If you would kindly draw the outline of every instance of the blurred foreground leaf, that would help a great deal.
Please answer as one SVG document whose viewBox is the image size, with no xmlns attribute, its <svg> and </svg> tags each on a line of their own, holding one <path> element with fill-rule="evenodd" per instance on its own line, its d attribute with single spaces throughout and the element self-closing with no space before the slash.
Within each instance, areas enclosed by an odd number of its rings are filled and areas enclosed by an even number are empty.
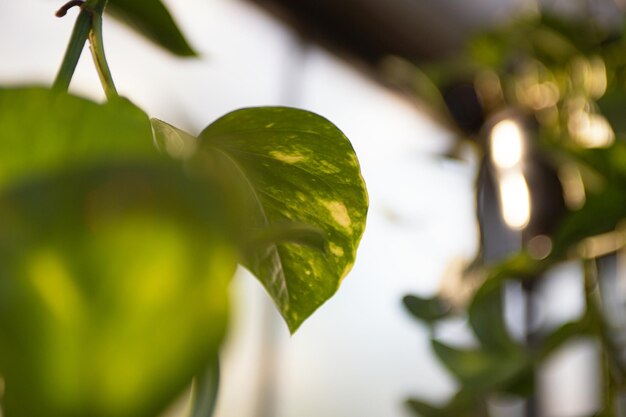
<svg viewBox="0 0 626 417">
<path fill-rule="evenodd" d="M 0 91 L 0 160 L 0 372 L 7 385 L 2 401 L 5 414 L 12 417 L 50 416 L 155 417 L 216 354 L 227 323 L 227 286 L 236 265 L 235 251 L 231 241 L 229 214 L 221 206 L 218 191 L 205 181 L 196 183 L 152 148 L 150 129 L 145 114 L 124 100 L 102 106 L 68 95 L 52 95 L 41 89 Z"/>
<path fill-rule="evenodd" d="M 250 227 L 271 230 L 286 224 L 305 224 L 321 231 L 326 241 L 324 253 L 313 247 L 284 242 L 265 245 L 248 253 L 244 263 L 264 285 L 293 333 L 319 306 L 334 294 L 354 263 L 357 247 L 364 229 L 368 204 L 366 191 L 356 156 L 348 139 L 328 120 L 309 112 L 288 108 L 249 108 L 229 113 L 206 128 L 200 135 L 199 155 L 219 155 L 229 160 L 243 176 L 252 195 L 254 215 Z M 310 242 L 311 235 L 308 231 L 303 237 Z"/>
<path fill-rule="evenodd" d="M 155 150 L 151 138 L 148 118 L 142 111 L 124 98 L 100 105 L 78 97 L 62 94 L 54 94 L 45 88 L 20 88 L 16 89 L 0 89 L 0 189 L 28 178 L 44 176 L 51 172 L 102 165 L 114 161 L 130 163 L 136 161 L 158 160 L 163 159 Z"/>
</svg>

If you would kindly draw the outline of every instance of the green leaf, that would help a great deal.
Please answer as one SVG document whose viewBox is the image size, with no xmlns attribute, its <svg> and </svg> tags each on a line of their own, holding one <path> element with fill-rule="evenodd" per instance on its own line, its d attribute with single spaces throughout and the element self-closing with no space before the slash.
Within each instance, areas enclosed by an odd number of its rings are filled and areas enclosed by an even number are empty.
<svg viewBox="0 0 626 417">
<path fill-rule="evenodd" d="M 55 95 L 43 89 L 0 90 L 0 336 L 0 372 L 7 387 L 2 403 L 5 414 L 15 417 L 37 416 L 152 417 L 160 412 L 216 354 L 227 323 L 227 286 L 236 265 L 230 210 L 224 208 L 217 187 L 203 178 L 201 182 L 190 179 L 180 167 L 154 150 L 147 116 L 124 99 L 101 105 L 63 94 Z"/>
<path fill-rule="evenodd" d="M 422 417 L 488 417 L 489 414 L 486 405 L 486 399 L 476 395 L 475 391 L 471 393 L 461 388 L 445 405 L 439 406 L 434 406 L 421 400 L 412 398 L 407 401 L 407 405 L 411 411 Z"/>
<path fill-rule="evenodd" d="M 429 298 L 431 299 L 416 297 L 418 296 L 408 295 L 403 298 L 403 302 L 408 311 L 415 317 L 428 323 L 432 323 L 449 315 L 451 311 L 451 307 L 439 297 Z"/>
<path fill-rule="evenodd" d="M 45 176 L 48 172 L 101 165 L 111 161 L 128 162 L 164 159 L 155 151 L 151 138 L 148 118 L 142 111 L 126 100 L 121 99 L 101 105 L 73 96 L 53 93 L 43 88 L 22 88 L 18 89 L 0 89 L 0 190 L 10 184 L 31 177 Z"/>
<path fill-rule="evenodd" d="M 0 328 L 0 371 L 8 386 L 2 405 L 8 416 L 22 417 L 38 415 L 55 416 L 79 415 L 152 417 L 163 409 L 216 354 L 226 328 L 228 284 L 236 266 L 235 251 L 223 226 L 224 214 L 206 185 L 192 184 L 178 169 L 147 165 L 129 167 L 114 165 L 106 168 L 78 170 L 27 183 L 4 191 L 0 199 Z"/>
<path fill-rule="evenodd" d="M 624 121 L 622 110 L 626 107 L 626 92 L 621 88 L 615 88 L 607 91 L 602 97 L 598 99 L 597 104 L 602 115 L 610 122 L 611 126 L 619 136 L 626 134 L 626 121 Z"/>
<path fill-rule="evenodd" d="M 448 415 L 444 409 L 437 407 L 418 399 L 409 399 L 406 403 L 409 409 L 419 416 L 424 417 L 444 417 Z"/>
<path fill-rule="evenodd" d="M 175 55 L 184 56 L 196 56 L 196 52 L 191 47 L 178 27 L 168 10 L 160 0 L 109 0 L 107 9 L 113 16 L 122 21 L 142 35 Z"/>
<path fill-rule="evenodd" d="M 490 352 L 483 349 L 466 350 L 453 348 L 433 339 L 433 349 L 436 354 L 451 373 L 455 375 L 459 380 L 471 390 L 479 391 L 508 383 L 518 377 L 523 369 L 529 366 L 529 362 L 521 350 L 514 353 L 510 351 L 496 352 Z"/>
<path fill-rule="evenodd" d="M 255 251 L 262 247 L 269 246 L 279 243 L 294 243 L 316 249 L 323 253 L 326 249 L 326 241 L 324 233 L 320 230 L 307 224 L 291 223 L 277 224 L 265 229 L 253 229 L 248 232 L 247 242 L 248 250 Z"/>
<path fill-rule="evenodd" d="M 158 149 L 168 154 L 174 158 L 181 159 L 187 159 L 195 153 L 197 146 L 197 138 L 190 134 L 167 123 L 155 118 L 150 119 L 153 132 L 155 143 Z"/>
<path fill-rule="evenodd" d="M 501 281 L 491 280 L 487 280 L 475 295 L 468 309 L 469 317 L 469 322 L 473 330 L 484 349 L 496 351 L 514 349 L 515 345 L 510 336 L 504 319 L 503 298 Z"/>
<path fill-rule="evenodd" d="M 593 336 L 595 330 L 593 320 L 592 322 L 587 315 L 580 320 L 567 322 L 555 329 L 547 335 L 543 337 L 544 340 L 540 347 L 539 351 L 537 355 L 540 360 L 544 360 L 554 353 L 566 343 L 572 340 L 572 339 L 587 336 Z"/>
<path fill-rule="evenodd" d="M 585 205 L 579 210 L 571 213 L 563 219 L 554 237 L 553 256 L 564 256 L 568 250 L 581 242 L 584 238 L 612 231 L 616 229 L 626 216 L 626 194 L 622 186 L 615 184 L 608 186 L 600 193 L 588 194 Z"/>
<path fill-rule="evenodd" d="M 234 111 L 214 122 L 201 133 L 198 159 L 208 154 L 219 154 L 231 161 L 247 182 L 255 204 L 251 228 L 265 228 L 290 222 L 308 224 L 322 231 L 326 239 L 326 254 L 312 248 L 289 243 L 277 243 L 269 246 L 265 245 L 247 256 L 245 264 L 265 286 L 292 332 L 323 303 L 334 294 L 354 263 L 357 247 L 364 230 L 367 207 L 367 194 L 356 156 L 348 139 L 329 121 L 310 112 L 288 108 L 257 108 Z"/>
</svg>

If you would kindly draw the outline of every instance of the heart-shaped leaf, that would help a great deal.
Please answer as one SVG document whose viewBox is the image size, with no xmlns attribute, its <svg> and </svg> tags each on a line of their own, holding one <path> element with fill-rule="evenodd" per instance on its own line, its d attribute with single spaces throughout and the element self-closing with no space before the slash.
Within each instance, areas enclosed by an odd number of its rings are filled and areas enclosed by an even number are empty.
<svg viewBox="0 0 626 417">
<path fill-rule="evenodd" d="M 213 123 L 200 134 L 198 158 L 218 154 L 230 160 L 245 179 L 253 196 L 255 215 L 250 228 L 268 228 L 287 223 L 308 224 L 320 230 L 326 239 L 326 252 L 293 243 L 279 243 L 264 245 L 248 254 L 245 264 L 265 286 L 292 332 L 323 303 L 334 294 L 354 263 L 357 247 L 364 230 L 368 205 L 367 196 L 358 161 L 350 143 L 340 130 L 326 119 L 310 112 L 289 108 L 268 107 L 244 109 L 230 113 Z"/>
<path fill-rule="evenodd" d="M 195 56 L 196 54 L 187 41 L 164 4 L 159 0 L 109 0 L 107 9 L 113 16 L 122 21 L 142 35 L 175 55 L 184 56 Z"/>
</svg>

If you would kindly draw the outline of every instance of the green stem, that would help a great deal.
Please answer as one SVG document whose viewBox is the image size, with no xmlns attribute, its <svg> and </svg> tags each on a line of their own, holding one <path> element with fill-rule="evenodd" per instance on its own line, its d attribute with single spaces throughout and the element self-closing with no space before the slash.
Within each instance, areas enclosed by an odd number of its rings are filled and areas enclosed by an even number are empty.
<svg viewBox="0 0 626 417">
<path fill-rule="evenodd" d="M 82 4 L 80 13 L 78 17 L 61 67 L 53 85 L 53 90 L 66 92 L 68 89 L 86 41 L 89 38 L 92 56 L 104 90 L 105 94 L 109 100 L 118 96 L 106 59 L 104 52 L 102 29 L 102 16 L 108 0 L 87 0 Z"/>
<path fill-rule="evenodd" d="M 53 85 L 53 90 L 60 92 L 66 92 L 68 88 L 88 36 L 91 28 L 91 13 L 86 10 L 81 10 L 76 22 L 62 63 Z"/>
<path fill-rule="evenodd" d="M 91 53 L 106 96 L 110 100 L 118 96 L 105 55 L 102 33 L 102 16 L 101 11 L 96 10 L 93 14 L 92 21 L 92 28 L 89 34 L 90 45 Z M 102 2 L 102 8 L 104 8 L 106 1 Z"/>
<path fill-rule="evenodd" d="M 616 378 L 614 364 L 618 359 L 614 356 L 615 352 L 607 330 L 603 314 L 602 303 L 598 286 L 598 279 L 599 281 L 596 259 L 594 259 L 584 261 L 585 296 L 587 307 L 587 313 L 592 322 L 592 325 L 599 339 L 601 348 L 601 355 L 600 359 L 601 363 L 603 383 L 603 396 L 604 408 L 602 412 L 602 416 L 613 417 L 617 417 Z"/>
<path fill-rule="evenodd" d="M 216 356 L 206 371 L 200 376 L 196 378 L 196 387 L 194 404 L 192 410 L 192 417 L 209 417 L 213 416 L 217 402 L 217 398 L 219 390 L 220 374 L 220 369 L 219 358 Z"/>
</svg>

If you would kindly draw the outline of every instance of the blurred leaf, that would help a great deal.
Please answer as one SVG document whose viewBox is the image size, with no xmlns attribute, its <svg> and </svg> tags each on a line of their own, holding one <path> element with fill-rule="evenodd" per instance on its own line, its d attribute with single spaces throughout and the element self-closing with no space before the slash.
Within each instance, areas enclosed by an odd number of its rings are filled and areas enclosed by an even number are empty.
<svg viewBox="0 0 626 417">
<path fill-rule="evenodd" d="M 439 297 L 429 298 L 431 299 L 416 297 L 418 296 L 408 295 L 403 298 L 403 302 L 408 311 L 416 318 L 429 323 L 434 322 L 447 316 L 451 311 L 451 307 Z"/>
<path fill-rule="evenodd" d="M 196 158 L 203 158 L 207 154 L 220 154 L 229 158 L 246 179 L 255 205 L 251 228 L 265 228 L 290 222 L 308 224 L 323 231 L 326 241 L 326 254 L 311 248 L 289 243 L 266 245 L 250 254 L 244 263 L 264 285 L 293 333 L 307 317 L 336 292 L 339 285 L 354 263 L 357 247 L 363 232 L 368 204 L 366 191 L 356 156 L 348 139 L 329 121 L 310 112 L 287 108 L 256 108 L 235 111 L 221 118 L 205 129 L 200 136 L 200 150 Z"/>
<path fill-rule="evenodd" d="M 124 99 L 100 106 L 81 98 L 34 89 L 0 90 L 0 284 L 0 371 L 6 384 L 2 410 L 12 417 L 40 416 L 153 417 L 182 391 L 193 375 L 215 355 L 226 325 L 228 284 L 236 264 L 229 211 L 221 207 L 221 193 L 205 179 L 200 183 L 192 180 L 153 148 L 147 116 Z"/>
<path fill-rule="evenodd" d="M 0 89 L 0 189 L 26 178 L 46 176 L 48 172 L 101 165 L 114 161 L 127 162 L 163 159 L 155 150 L 152 143 L 148 119 L 142 111 L 126 100 L 120 99 L 101 105 L 73 96 L 53 93 L 43 88 L 21 88 L 17 89 Z"/>
<path fill-rule="evenodd" d="M 158 166 L 113 166 L 109 168 L 74 170 L 5 190 L 0 199 L 0 325 L 0 370 L 8 386 L 2 403 L 8 416 L 66 416 L 71 415 L 152 417 L 181 392 L 195 373 L 216 354 L 226 326 L 227 286 L 236 266 L 235 252 L 224 226 L 225 213 L 218 207 L 219 196 L 205 185 L 193 184 L 177 169 Z"/>
<path fill-rule="evenodd" d="M 453 348 L 433 339 L 433 350 L 449 371 L 459 379 L 469 391 L 480 392 L 486 390 L 491 390 L 497 387 L 505 388 L 507 384 L 517 379 L 523 371 L 529 366 L 529 362 L 521 350 L 514 352 L 510 351 L 496 352 L 480 349 L 466 350 Z"/>
<path fill-rule="evenodd" d="M 192 135 L 165 122 L 155 118 L 151 118 L 150 121 L 153 131 L 154 140 L 155 144 L 160 151 L 165 152 L 171 156 L 178 159 L 186 159 L 193 155 L 196 150 L 197 144 L 197 138 Z"/>
<path fill-rule="evenodd" d="M 415 399 L 409 399 L 406 404 L 413 412 L 422 417 L 445 417 L 448 415 L 444 409 L 438 408 L 431 405 L 421 400 Z"/>
<path fill-rule="evenodd" d="M 470 324 L 479 341 L 484 348 L 489 351 L 507 351 L 512 349 L 515 345 L 510 336 L 507 329 L 504 317 L 502 293 L 501 286 L 490 285 L 493 281 L 489 281 L 479 289 L 471 303 L 468 311 Z"/>
<path fill-rule="evenodd" d="M 109 0 L 107 10 L 115 17 L 122 21 L 142 35 L 175 55 L 184 56 L 195 56 L 196 52 L 192 49 L 176 24 L 168 10 L 160 0 Z"/>
<path fill-rule="evenodd" d="M 626 194 L 621 186 L 606 187 L 601 193 L 595 193 L 587 196 L 586 204 L 579 210 L 568 215 L 563 221 L 557 231 L 554 238 L 553 251 L 554 256 L 563 256 L 569 248 L 573 247 L 579 243 L 585 238 L 615 230 L 618 225 L 626 216 Z"/>
<path fill-rule="evenodd" d="M 622 135 L 622 136 L 626 135 L 626 121 L 624 117 L 624 110 L 626 107 L 626 91 L 622 88 L 615 88 L 609 90 L 601 97 L 596 102 L 602 115 L 607 119 L 618 136 Z"/>
<path fill-rule="evenodd" d="M 420 400 L 413 398 L 407 401 L 408 407 L 418 415 L 424 417 L 488 417 L 488 412 L 485 403 L 485 399 L 481 396 L 477 396 L 475 392 L 471 392 L 461 389 L 444 405 L 437 407 Z"/>
<path fill-rule="evenodd" d="M 582 320 L 569 322 L 563 324 L 554 330 L 548 335 L 544 337 L 543 342 L 540 347 L 540 351 L 538 353 L 538 357 L 541 361 L 545 359 L 559 348 L 574 338 L 581 337 L 591 332 L 591 321 L 584 318 Z"/>
</svg>

